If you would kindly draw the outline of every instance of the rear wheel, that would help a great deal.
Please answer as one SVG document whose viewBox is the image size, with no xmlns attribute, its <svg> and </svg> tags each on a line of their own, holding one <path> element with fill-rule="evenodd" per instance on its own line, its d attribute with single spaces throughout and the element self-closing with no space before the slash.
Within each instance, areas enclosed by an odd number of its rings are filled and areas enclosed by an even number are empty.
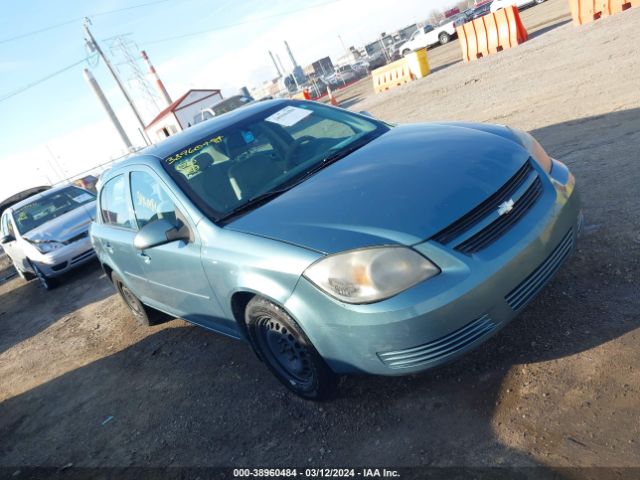
<svg viewBox="0 0 640 480">
<path fill-rule="evenodd" d="M 124 283 L 120 277 L 114 273 L 112 275 L 112 281 L 116 289 L 136 320 L 140 325 L 147 326 L 151 325 L 152 323 L 151 319 L 148 313 L 147 308 Z"/>
<path fill-rule="evenodd" d="M 255 349 L 275 376 L 289 389 L 305 399 L 319 400 L 329 397 L 335 390 L 337 377 L 329 368 L 299 326 L 282 308 L 266 299 L 256 296 L 248 303 L 245 313 L 245 319 L 250 337 Z"/>
<path fill-rule="evenodd" d="M 439 36 L 439 41 L 441 45 L 443 45 L 449 42 L 450 38 L 449 34 L 445 32 L 442 32 Z"/>
</svg>

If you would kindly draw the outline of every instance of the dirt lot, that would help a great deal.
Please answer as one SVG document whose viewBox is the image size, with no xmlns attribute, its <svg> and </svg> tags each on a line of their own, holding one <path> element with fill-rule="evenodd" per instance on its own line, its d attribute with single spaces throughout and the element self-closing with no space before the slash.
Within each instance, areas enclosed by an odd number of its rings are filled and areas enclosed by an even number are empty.
<svg viewBox="0 0 640 480">
<path fill-rule="evenodd" d="M 522 13 L 525 23 L 534 33 L 527 44 L 468 65 L 454 62 L 460 54 L 457 42 L 429 51 L 433 75 L 382 95 L 372 95 L 370 81 L 361 82 L 340 93 L 341 100 L 354 110 L 367 110 L 388 121 L 467 120 L 503 123 L 531 130 L 552 155 L 566 162 L 578 178 L 587 224 L 577 252 L 542 295 L 496 337 L 454 364 L 419 376 L 396 378 L 347 377 L 333 403 L 311 404 L 286 393 L 245 346 L 177 320 L 154 328 L 137 328 L 96 264 L 74 274 L 58 289 L 48 293 L 15 277 L 0 285 L 0 466 L 32 465 L 117 466 L 343 465 L 536 466 L 549 470 L 564 466 L 640 466 L 640 187 L 640 29 L 640 8 L 579 28 L 570 25 L 565 1 L 552 0 Z M 561 471 L 568 478 L 586 478 L 588 471 Z"/>
</svg>

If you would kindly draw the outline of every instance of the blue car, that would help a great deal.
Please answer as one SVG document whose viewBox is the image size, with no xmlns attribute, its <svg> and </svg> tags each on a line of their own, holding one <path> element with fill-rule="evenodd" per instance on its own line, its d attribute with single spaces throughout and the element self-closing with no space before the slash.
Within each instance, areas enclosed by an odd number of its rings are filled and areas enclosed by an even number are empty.
<svg viewBox="0 0 640 480">
<path fill-rule="evenodd" d="M 573 250 L 582 219 L 574 178 L 564 164 L 551 158 L 530 134 L 503 126 L 465 123 L 442 123 L 393 125 L 362 115 L 313 102 L 274 100 L 253 104 L 197 125 L 141 152 L 104 173 L 99 185 L 97 218 L 91 228 L 92 242 L 105 271 L 137 320 L 146 325 L 168 314 L 246 342 L 286 388 L 305 398 L 318 399 L 333 393 L 338 375 L 362 372 L 379 375 L 412 374 L 441 365 L 477 347 L 511 321 L 549 281 Z"/>
</svg>

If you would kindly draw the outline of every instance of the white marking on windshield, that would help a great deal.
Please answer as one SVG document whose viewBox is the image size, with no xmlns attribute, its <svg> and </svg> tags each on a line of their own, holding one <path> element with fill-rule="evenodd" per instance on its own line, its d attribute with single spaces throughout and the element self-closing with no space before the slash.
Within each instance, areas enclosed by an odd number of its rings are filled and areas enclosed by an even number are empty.
<svg viewBox="0 0 640 480">
<path fill-rule="evenodd" d="M 287 127 L 293 126 L 300 121 L 310 115 L 311 115 L 312 111 L 292 106 L 287 106 L 275 113 L 265 119 L 265 121 L 278 124 Z"/>
</svg>

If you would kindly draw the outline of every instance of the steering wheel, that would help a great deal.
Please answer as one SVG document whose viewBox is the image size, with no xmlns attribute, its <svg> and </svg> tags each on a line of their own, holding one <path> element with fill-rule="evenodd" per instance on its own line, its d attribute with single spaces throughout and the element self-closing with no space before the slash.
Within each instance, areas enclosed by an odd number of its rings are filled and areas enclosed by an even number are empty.
<svg viewBox="0 0 640 480">
<path fill-rule="evenodd" d="M 307 136 L 302 136 L 292 142 L 285 153 L 284 162 L 286 168 L 288 169 L 294 166 L 292 163 L 293 156 L 296 151 L 304 144 L 306 144 L 316 140 L 315 137 L 310 136 L 306 135 Z"/>
</svg>

